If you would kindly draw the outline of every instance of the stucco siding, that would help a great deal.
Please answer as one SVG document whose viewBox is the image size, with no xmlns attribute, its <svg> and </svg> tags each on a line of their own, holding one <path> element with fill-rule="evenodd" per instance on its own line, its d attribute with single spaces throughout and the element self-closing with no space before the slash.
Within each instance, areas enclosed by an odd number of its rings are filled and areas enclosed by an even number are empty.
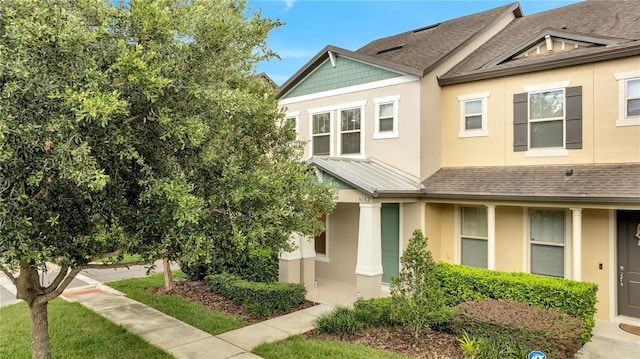
<svg viewBox="0 0 640 359">
<path fill-rule="evenodd" d="M 583 209 L 582 214 L 582 281 L 591 282 L 598 285 L 597 299 L 598 298 L 596 317 L 602 319 L 609 320 L 609 270 L 615 263 L 609 263 L 609 241 L 613 240 L 609 235 L 609 210 Z M 598 268 L 601 263 L 602 269 Z"/>
<path fill-rule="evenodd" d="M 498 206 L 496 209 L 496 270 L 508 272 L 519 272 L 523 271 L 523 218 L 523 211 L 521 207 L 514 207 Z"/>
<path fill-rule="evenodd" d="M 355 284 L 355 273 L 357 250 L 359 208 L 357 204 L 347 204 L 339 203 L 329 217 L 327 237 L 328 247 L 328 262 L 320 260 L 316 260 L 316 277 L 321 278 L 328 278 L 334 280 Z"/>
</svg>

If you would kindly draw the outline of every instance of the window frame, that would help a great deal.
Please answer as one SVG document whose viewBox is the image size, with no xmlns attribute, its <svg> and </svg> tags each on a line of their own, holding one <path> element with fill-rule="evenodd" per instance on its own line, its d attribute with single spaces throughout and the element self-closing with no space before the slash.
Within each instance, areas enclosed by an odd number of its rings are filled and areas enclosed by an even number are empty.
<svg viewBox="0 0 640 359">
<path fill-rule="evenodd" d="M 459 250 L 459 263 L 462 265 L 479 268 L 488 268 L 488 226 L 488 210 L 486 206 L 478 205 L 459 205 L 457 211 L 459 218 L 458 232 Z M 469 265 L 464 263 L 463 258 L 463 239 L 478 240 L 482 240 L 486 242 L 487 246 L 487 251 L 485 255 L 487 266 L 483 267 L 478 267 Z M 464 208 L 476 208 L 483 209 L 485 214 L 484 221 L 485 219 L 485 227 L 487 231 L 486 236 L 471 235 L 465 234 L 463 230 L 464 226 Z"/>
<path fill-rule="evenodd" d="M 528 125 L 528 146 L 531 151 L 543 151 L 566 150 L 566 88 L 556 88 L 545 90 L 527 92 L 528 100 L 528 119 L 527 117 Z M 537 119 L 532 119 L 531 106 L 531 99 L 532 95 L 556 92 L 561 90 L 562 104 L 562 116 L 549 117 Z M 557 122 L 562 121 L 562 137 L 560 146 L 537 147 L 533 147 L 533 141 L 532 141 L 534 132 L 532 129 L 532 125 L 542 123 Z"/>
<path fill-rule="evenodd" d="M 527 268 L 525 269 L 527 273 L 558 278 L 556 276 L 532 272 L 532 248 L 534 245 L 551 247 L 563 247 L 563 275 L 559 278 L 571 279 L 571 249 L 571 216 L 566 208 L 554 208 L 533 207 L 529 208 L 523 208 L 526 232 L 525 237 L 525 255 Z M 562 244 L 555 242 L 535 240 L 532 240 L 532 214 L 531 216 L 532 211 L 553 211 L 562 212 L 563 216 L 563 240 Z"/>
<path fill-rule="evenodd" d="M 308 110 L 309 116 L 309 150 L 310 156 L 333 156 L 334 152 L 333 140 L 334 136 L 333 125 L 334 119 L 333 110 L 330 108 L 319 108 Z M 324 114 L 329 113 L 329 131 L 320 135 L 318 134 L 314 134 L 314 116 Z M 314 152 L 314 138 L 321 136 L 329 136 L 329 153 L 327 154 L 316 155 Z"/>
<path fill-rule="evenodd" d="M 457 100 L 459 101 L 459 108 L 460 124 L 458 136 L 459 138 L 480 137 L 484 137 L 489 136 L 488 123 L 488 105 L 487 103 L 491 93 L 490 91 L 457 96 Z M 481 117 L 481 129 L 466 129 L 466 119 L 470 114 L 466 114 L 466 103 L 475 101 L 481 101 L 481 112 L 479 113 Z"/>
<path fill-rule="evenodd" d="M 366 100 L 357 102 L 349 103 L 336 106 L 333 112 L 335 112 L 336 122 L 335 126 L 337 135 L 336 134 L 337 139 L 336 143 L 338 156 L 344 158 L 364 158 L 365 148 L 365 128 L 366 118 L 365 114 L 366 104 Z M 342 121 L 341 115 L 342 111 L 353 110 L 357 108 L 360 112 L 360 126 L 359 130 L 360 136 L 360 147 L 358 153 L 350 153 L 344 154 L 343 151 L 342 135 L 346 133 L 354 133 L 358 131 L 352 130 L 342 131 Z"/>
<path fill-rule="evenodd" d="M 285 126 L 287 123 L 287 121 L 291 120 L 295 121 L 295 124 L 294 128 L 296 135 L 296 140 L 299 140 L 300 136 L 299 130 L 300 126 L 300 111 L 296 111 L 294 112 L 290 112 L 286 113 L 284 118 L 282 122 L 282 126 Z"/>
<path fill-rule="evenodd" d="M 375 106 L 375 115 L 374 134 L 373 139 L 380 139 L 399 138 L 399 121 L 398 117 L 400 96 L 398 95 L 379 98 L 372 99 Z M 387 117 L 381 118 L 380 113 L 380 106 L 389 104 L 393 104 L 393 115 L 392 119 L 393 123 L 393 129 L 390 131 L 380 131 L 380 120 L 389 118 Z"/>
<path fill-rule="evenodd" d="M 618 83 L 618 117 L 616 121 L 616 127 L 635 126 L 640 126 L 640 115 L 636 116 L 627 116 L 628 104 L 629 99 L 627 95 L 628 85 L 627 87 L 629 81 L 640 80 L 640 70 L 636 70 L 632 71 L 624 72 L 614 74 L 614 77 Z"/>
<path fill-rule="evenodd" d="M 321 253 L 316 251 L 316 238 L 320 236 L 315 236 L 313 239 L 314 243 L 315 259 L 317 261 L 326 262 L 330 262 L 329 257 L 329 214 L 323 214 L 324 220 L 323 224 L 325 229 L 323 233 L 324 237 L 325 245 L 324 244 L 325 253 Z M 321 217 L 319 220 L 323 219 Z"/>
</svg>

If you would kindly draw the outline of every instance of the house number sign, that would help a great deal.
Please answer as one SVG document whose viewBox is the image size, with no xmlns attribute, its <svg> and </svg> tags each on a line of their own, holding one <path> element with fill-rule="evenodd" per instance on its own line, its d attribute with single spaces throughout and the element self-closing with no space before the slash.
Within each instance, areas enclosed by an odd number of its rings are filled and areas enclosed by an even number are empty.
<svg viewBox="0 0 640 359">
<path fill-rule="evenodd" d="M 359 197 L 359 203 L 367 203 L 371 202 L 371 197 Z M 640 230 L 640 225 L 639 228 Z"/>
</svg>

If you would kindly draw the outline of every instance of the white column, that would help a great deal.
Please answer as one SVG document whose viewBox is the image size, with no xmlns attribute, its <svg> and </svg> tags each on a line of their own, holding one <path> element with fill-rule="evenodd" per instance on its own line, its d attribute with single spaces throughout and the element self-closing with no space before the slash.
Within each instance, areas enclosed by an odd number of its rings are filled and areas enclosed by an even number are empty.
<svg viewBox="0 0 640 359">
<path fill-rule="evenodd" d="M 297 233 L 292 233 L 289 240 L 294 249 L 290 252 L 281 251 L 279 255 L 279 267 L 278 276 L 280 282 L 291 283 L 300 283 L 301 269 L 300 265 L 301 259 L 301 250 L 300 252 L 301 243 L 306 240 Z"/>
<path fill-rule="evenodd" d="M 360 203 L 360 209 L 357 254 L 356 275 L 373 276 L 382 275 L 383 271 L 382 267 L 381 250 L 381 203 Z"/>
<path fill-rule="evenodd" d="M 291 252 L 287 252 L 281 251 L 279 255 L 279 259 L 284 260 L 299 260 L 301 257 L 301 242 L 305 242 L 305 239 L 297 233 L 292 233 L 289 239 L 290 245 L 294 248 Z"/>
<path fill-rule="evenodd" d="M 495 218 L 495 205 L 486 205 L 487 209 L 487 229 L 488 233 L 487 244 L 487 263 L 488 269 L 492 270 L 496 270 L 496 249 Z"/>
<path fill-rule="evenodd" d="M 582 273 L 582 208 L 571 208 L 572 214 L 572 279 L 577 281 L 581 281 Z"/>
</svg>

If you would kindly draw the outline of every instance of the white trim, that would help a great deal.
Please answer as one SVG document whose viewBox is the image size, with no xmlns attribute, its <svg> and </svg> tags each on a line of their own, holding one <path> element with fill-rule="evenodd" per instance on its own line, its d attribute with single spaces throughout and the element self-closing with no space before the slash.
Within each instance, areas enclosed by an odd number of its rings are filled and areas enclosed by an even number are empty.
<svg viewBox="0 0 640 359">
<path fill-rule="evenodd" d="M 567 80 L 565 81 L 561 81 L 559 82 L 540 84 L 523 86 L 524 91 L 527 92 L 537 92 L 549 90 L 553 90 L 563 88 L 569 87 L 571 82 L 571 80 Z"/>
<path fill-rule="evenodd" d="M 627 87 L 626 85 L 628 80 L 633 79 L 640 79 L 640 70 L 636 70 L 632 71 L 624 72 L 614 74 L 614 78 L 618 81 L 618 117 L 616 121 L 616 127 L 635 126 L 640 126 L 640 116 L 627 117 L 627 113 L 626 109 L 627 103 Z"/>
<path fill-rule="evenodd" d="M 459 138 L 480 137 L 484 137 L 489 136 L 488 125 L 488 98 L 492 92 L 488 91 L 477 93 L 456 96 L 459 102 L 459 108 L 460 124 L 458 136 Z M 477 101 L 481 101 L 481 128 L 468 130 L 466 128 L 466 118 L 465 103 L 469 101 Z"/>
<path fill-rule="evenodd" d="M 454 224 L 454 241 L 453 239 L 454 247 L 454 254 L 453 252 L 454 260 L 454 264 L 461 265 L 461 222 L 462 224 L 461 215 L 461 210 L 462 206 L 457 204 L 454 207 L 454 216 L 453 220 Z"/>
<path fill-rule="evenodd" d="M 335 55 L 332 51 L 328 51 L 328 56 L 330 60 L 333 69 L 334 68 L 336 67 L 336 57 Z"/>
<path fill-rule="evenodd" d="M 486 204 L 487 212 L 487 268 L 491 270 L 496 270 L 496 206 L 492 204 Z"/>
<path fill-rule="evenodd" d="M 530 273 L 530 261 L 529 250 L 530 240 L 529 236 L 530 230 L 530 218 L 529 213 L 530 207 L 522 207 L 522 218 L 523 222 L 522 225 L 523 231 L 522 236 L 523 246 L 522 271 L 526 273 Z"/>
<path fill-rule="evenodd" d="M 481 92 L 477 93 L 462 95 L 457 96 L 458 101 L 474 100 L 475 99 L 486 98 L 490 97 L 491 93 L 491 91 L 484 91 L 486 92 Z"/>
<path fill-rule="evenodd" d="M 558 157 L 567 156 L 569 155 L 569 151 L 567 149 L 561 148 L 556 148 L 552 149 L 536 149 L 525 151 L 525 157 Z"/>
<path fill-rule="evenodd" d="M 397 95 L 380 98 L 373 98 L 374 108 L 374 113 L 375 117 L 374 122 L 374 132 L 373 139 L 381 139 L 398 138 L 399 136 L 398 125 L 399 127 L 399 120 L 398 116 L 399 104 L 400 95 Z M 388 131 L 380 132 L 380 126 L 379 122 L 380 118 L 379 114 L 380 105 L 385 104 L 393 104 L 393 127 L 392 131 Z"/>
<path fill-rule="evenodd" d="M 314 137 L 313 130 L 313 116 L 318 114 L 329 113 L 330 117 L 329 128 L 328 137 L 329 135 L 329 156 L 334 156 L 334 149 L 333 142 L 335 137 L 334 128 L 334 111 L 323 108 L 318 108 L 313 111 L 309 110 L 309 139 L 307 143 L 309 146 L 309 152 L 311 156 L 314 156 L 313 149 L 313 141 Z"/>
<path fill-rule="evenodd" d="M 582 281 L 582 208 L 571 207 L 570 209 L 571 213 L 571 229 L 572 227 L 571 236 L 572 249 L 571 251 L 572 269 L 571 271 L 572 275 L 571 279 L 578 281 Z"/>
<path fill-rule="evenodd" d="M 358 85 L 331 90 L 305 95 L 279 100 L 279 105 L 281 106 L 306 101 L 341 95 L 375 89 L 395 85 L 418 81 L 421 78 L 411 75 L 406 75 L 389 79 Z"/>
<path fill-rule="evenodd" d="M 365 114 L 367 99 L 362 101 L 353 102 L 340 105 L 335 110 L 335 116 L 336 118 L 335 123 L 337 136 L 336 143 L 338 156 L 346 158 L 365 158 L 365 128 L 366 118 Z M 360 110 L 360 152 L 351 154 L 342 154 L 342 136 L 343 132 L 341 127 L 342 126 L 340 112 L 342 111 L 356 109 Z M 352 132 L 346 131 L 345 133 L 354 133 Z"/>
<path fill-rule="evenodd" d="M 531 247 L 532 243 L 531 238 L 531 233 L 530 214 L 531 210 L 538 210 L 563 211 L 564 219 L 564 236 L 562 244 L 553 242 L 535 241 L 535 244 L 562 247 L 564 248 L 563 266 L 564 268 L 563 279 L 572 279 L 572 274 L 573 262 L 571 257 L 573 247 L 570 239 L 572 238 L 572 219 L 567 208 L 537 207 L 523 207 L 523 218 L 525 222 L 523 226 L 524 230 L 524 250 L 526 258 L 526 267 L 523 271 L 531 274 Z"/>
</svg>

